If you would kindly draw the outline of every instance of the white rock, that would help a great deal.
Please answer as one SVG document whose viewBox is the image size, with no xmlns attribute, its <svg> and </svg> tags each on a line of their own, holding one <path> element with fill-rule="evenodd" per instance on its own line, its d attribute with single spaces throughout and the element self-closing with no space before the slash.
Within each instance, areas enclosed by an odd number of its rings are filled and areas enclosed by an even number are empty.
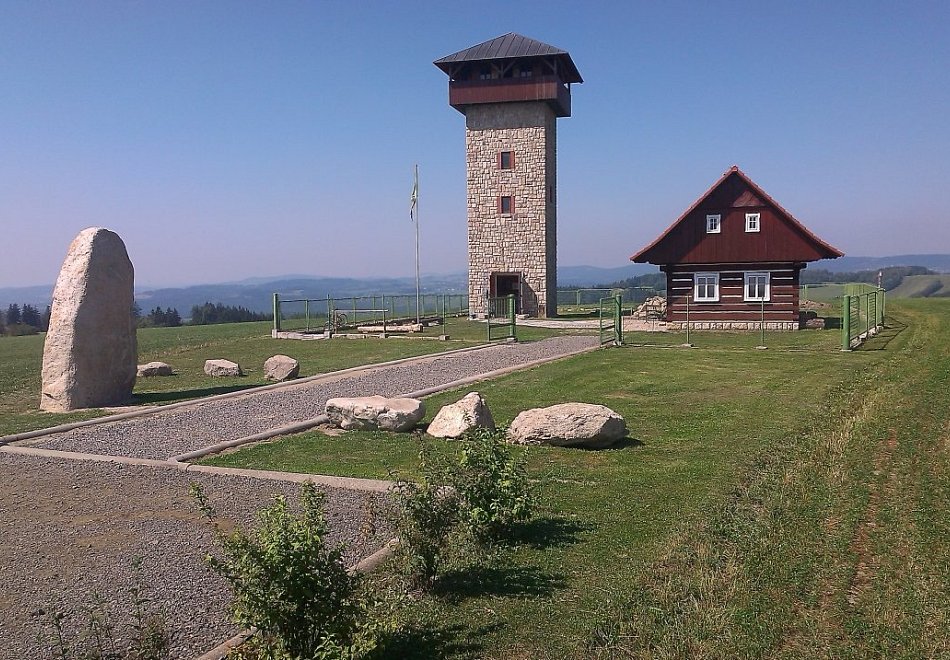
<svg viewBox="0 0 950 660">
<path fill-rule="evenodd" d="M 51 411 L 61 411 L 125 403 L 130 399 L 137 372 L 137 352 L 135 326 L 132 314 L 134 271 L 123 241 L 116 233 L 98 227 L 83 229 L 71 243 L 54 289 L 49 330 L 44 344 L 40 409 Z"/>
<path fill-rule="evenodd" d="M 476 427 L 495 429 L 495 424 L 489 409 L 486 403 L 479 393 L 471 392 L 455 403 L 442 407 L 428 427 L 427 433 L 433 437 L 446 438 L 459 438 L 467 431 Z"/>
<path fill-rule="evenodd" d="M 369 397 L 336 398 L 326 401 L 325 412 L 331 423 L 345 430 L 383 430 L 401 432 L 410 430 L 425 416 L 425 402 L 410 398 L 396 398 L 390 399 L 380 396 Z"/>
<path fill-rule="evenodd" d="M 205 361 L 204 370 L 205 374 L 214 377 L 235 377 L 244 375 L 240 365 L 231 361 L 223 359 L 211 359 Z"/>
<path fill-rule="evenodd" d="M 137 376 L 141 377 L 164 376 L 169 376 L 173 375 L 172 367 L 166 363 L 158 361 L 154 361 L 143 365 L 138 365 L 137 370 Z"/>
<path fill-rule="evenodd" d="M 266 380 L 283 381 L 289 380 L 297 378 L 299 372 L 299 362 L 295 359 L 285 355 L 278 354 L 267 359 L 264 364 L 264 375 Z"/>
<path fill-rule="evenodd" d="M 520 413 L 511 424 L 507 435 L 511 442 L 522 444 L 545 444 L 559 446 L 584 447 L 597 449 L 610 446 L 627 435 L 626 423 L 622 417 L 605 406 L 581 403 L 566 403 L 543 408 L 532 409 Z"/>
</svg>

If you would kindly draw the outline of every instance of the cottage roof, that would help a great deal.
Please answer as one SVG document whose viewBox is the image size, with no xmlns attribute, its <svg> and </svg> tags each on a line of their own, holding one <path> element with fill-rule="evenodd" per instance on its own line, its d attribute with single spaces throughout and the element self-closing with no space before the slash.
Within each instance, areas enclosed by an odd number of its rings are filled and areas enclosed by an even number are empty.
<svg viewBox="0 0 950 660">
<path fill-rule="evenodd" d="M 747 190 L 735 200 L 733 205 L 737 207 L 750 205 L 759 203 L 773 208 L 777 217 L 792 228 L 814 252 L 814 259 L 800 259 L 804 261 L 843 256 L 843 253 L 818 237 L 808 229 L 735 165 L 730 168 L 654 241 L 631 257 L 631 262 L 663 264 L 674 262 L 665 254 L 664 245 L 669 243 L 678 229 L 696 209 L 700 207 L 732 178 L 737 178 Z"/>
<path fill-rule="evenodd" d="M 562 81 L 569 83 L 579 83 L 583 82 L 578 70 L 568 52 L 558 48 L 516 33 L 511 32 L 438 59 L 433 63 L 450 76 L 454 66 L 461 63 L 480 62 L 503 59 L 554 57 L 558 60 Z"/>
</svg>

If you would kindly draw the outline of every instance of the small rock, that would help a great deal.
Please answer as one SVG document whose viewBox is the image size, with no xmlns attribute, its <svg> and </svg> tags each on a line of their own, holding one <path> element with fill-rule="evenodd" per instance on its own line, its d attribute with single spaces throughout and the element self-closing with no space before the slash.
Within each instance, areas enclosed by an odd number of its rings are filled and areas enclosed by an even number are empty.
<svg viewBox="0 0 950 660">
<path fill-rule="evenodd" d="M 624 419 L 609 408 L 600 405 L 580 403 L 565 403 L 543 408 L 532 409 L 520 413 L 511 424 L 508 433 L 509 441 L 519 444 L 546 444 L 556 446 L 584 447 L 595 449 L 609 447 L 627 435 L 627 429 Z"/>
<path fill-rule="evenodd" d="M 390 399 L 380 396 L 369 397 L 336 398 L 326 401 L 325 412 L 331 423 L 345 430 L 382 430 L 402 432 L 412 429 L 425 415 L 425 402 L 410 398 L 396 398 Z"/>
<path fill-rule="evenodd" d="M 298 377 L 299 371 L 299 362 L 295 359 L 285 355 L 278 354 L 267 359 L 264 364 L 264 373 L 265 379 L 276 381 L 284 381 L 293 379 Z"/>
<path fill-rule="evenodd" d="M 140 377 L 165 376 L 169 376 L 173 375 L 172 367 L 166 363 L 158 361 L 157 361 L 137 366 L 137 376 Z"/>
<path fill-rule="evenodd" d="M 471 392 L 455 403 L 442 407 L 428 427 L 427 433 L 433 437 L 446 438 L 459 438 L 467 431 L 476 427 L 495 429 L 495 424 L 489 409 L 486 403 L 479 393 Z"/>
<path fill-rule="evenodd" d="M 204 371 L 207 375 L 214 377 L 232 377 L 244 375 L 240 365 L 231 361 L 222 359 L 205 360 Z"/>
</svg>

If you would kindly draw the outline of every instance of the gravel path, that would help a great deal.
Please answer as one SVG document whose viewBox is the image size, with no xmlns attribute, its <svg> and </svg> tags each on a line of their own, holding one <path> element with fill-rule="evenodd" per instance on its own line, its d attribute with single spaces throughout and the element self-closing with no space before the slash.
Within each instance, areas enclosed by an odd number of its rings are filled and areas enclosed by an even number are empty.
<svg viewBox="0 0 950 660">
<path fill-rule="evenodd" d="M 374 395 L 395 396 L 537 359 L 568 354 L 597 344 L 597 338 L 589 336 L 564 336 L 536 342 L 503 344 L 489 348 L 451 355 L 426 357 L 414 362 L 360 372 L 335 378 L 223 400 L 213 401 L 123 421 L 86 427 L 19 443 L 50 449 L 142 458 L 164 459 L 224 441 L 237 439 L 288 424 L 313 418 L 323 413 L 325 401 L 332 397 Z"/>
<path fill-rule="evenodd" d="M 245 524 L 277 492 L 292 496 L 298 489 L 297 484 L 105 463 L 69 461 L 0 454 L 0 473 L 4 484 L 0 491 L 0 660 L 54 658 L 49 613 L 55 610 L 65 613 L 64 627 L 69 638 L 75 638 L 90 619 L 82 610 L 93 605 L 92 596 L 96 593 L 115 622 L 127 622 L 116 631 L 118 639 L 127 635 L 132 603 L 127 589 L 133 582 L 132 558 L 141 558 L 145 592 L 162 609 L 168 630 L 172 632 L 174 658 L 195 658 L 236 633 L 238 628 L 226 622 L 227 585 L 203 566 L 202 557 L 212 548 L 210 532 L 187 492 L 190 482 L 200 482 L 221 517 Z M 347 565 L 377 550 L 389 536 L 378 532 L 371 538 L 360 537 L 382 495 L 327 489 L 325 507 L 333 541 L 349 543 Z"/>
</svg>

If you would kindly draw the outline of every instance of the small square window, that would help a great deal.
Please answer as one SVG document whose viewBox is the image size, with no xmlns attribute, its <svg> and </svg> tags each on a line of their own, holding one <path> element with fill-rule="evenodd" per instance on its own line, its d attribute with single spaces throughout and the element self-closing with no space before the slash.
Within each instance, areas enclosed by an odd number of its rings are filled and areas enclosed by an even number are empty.
<svg viewBox="0 0 950 660">
<path fill-rule="evenodd" d="M 513 213 L 513 198 L 510 196 L 501 196 L 499 205 L 500 213 L 504 215 L 509 215 Z"/>
<path fill-rule="evenodd" d="M 760 213 L 745 213 L 745 232 L 760 232 Z"/>
<path fill-rule="evenodd" d="M 501 169 L 513 169 L 514 157 L 513 152 L 509 151 L 501 151 L 500 154 L 499 164 Z"/>
<path fill-rule="evenodd" d="M 748 272 L 744 274 L 744 301 L 769 301 L 770 297 L 770 274 L 767 272 Z"/>
<path fill-rule="evenodd" d="M 698 302 L 719 302 L 719 277 L 718 273 L 696 273 L 694 276 L 694 300 Z"/>
<path fill-rule="evenodd" d="M 706 217 L 706 233 L 721 233 L 721 214 L 708 214 Z"/>
</svg>

